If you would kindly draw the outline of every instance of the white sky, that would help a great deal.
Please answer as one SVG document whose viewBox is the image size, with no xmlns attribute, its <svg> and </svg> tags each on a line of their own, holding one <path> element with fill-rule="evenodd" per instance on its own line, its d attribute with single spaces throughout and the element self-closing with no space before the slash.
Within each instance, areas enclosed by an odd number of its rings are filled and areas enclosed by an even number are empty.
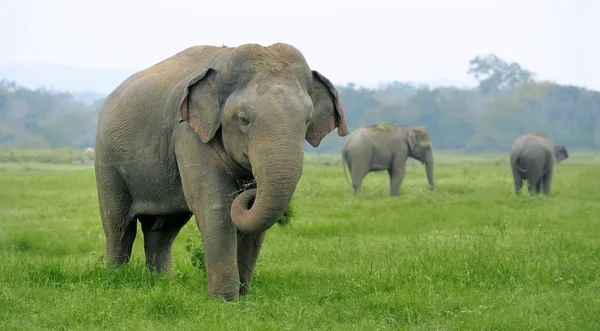
<svg viewBox="0 0 600 331">
<path fill-rule="evenodd" d="M 312 68 L 320 71 L 336 83 L 352 82 L 369 85 L 396 80 L 429 83 L 439 82 L 469 84 L 473 82 L 466 74 L 469 60 L 479 54 L 494 53 L 505 60 L 518 62 L 524 67 L 537 73 L 541 78 L 600 90 L 600 2 L 592 0 L 416 0 L 412 1 L 396 0 L 343 1 L 325 0 L 278 1 L 272 0 L 166 0 L 160 1 L 138 0 L 0 0 L 0 65 L 29 62 L 60 64 L 91 68 L 145 68 L 191 45 L 206 44 L 234 46 L 251 42 L 267 45 L 276 42 L 290 43 L 301 50 Z"/>
</svg>

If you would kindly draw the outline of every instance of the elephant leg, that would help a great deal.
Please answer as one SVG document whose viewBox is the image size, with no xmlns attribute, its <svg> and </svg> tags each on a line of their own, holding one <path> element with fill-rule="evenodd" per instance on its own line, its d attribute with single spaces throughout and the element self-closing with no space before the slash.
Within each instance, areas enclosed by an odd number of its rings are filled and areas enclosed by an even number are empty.
<svg viewBox="0 0 600 331">
<path fill-rule="evenodd" d="M 239 296 L 239 289 L 240 285 L 237 258 L 237 231 L 231 219 L 230 211 L 233 199 L 233 192 L 237 184 L 219 168 L 210 166 L 210 162 L 192 159 L 191 162 L 183 162 L 179 164 L 183 187 L 187 202 L 192 208 L 201 235 L 204 252 L 209 295 L 222 298 L 228 301 L 235 301 Z"/>
<path fill-rule="evenodd" d="M 352 185 L 354 190 L 354 194 L 357 195 L 360 190 L 364 177 L 368 174 L 369 170 L 369 163 L 364 160 L 359 160 L 359 162 L 355 162 L 350 169 L 352 181 Z"/>
<path fill-rule="evenodd" d="M 394 162 L 394 166 L 388 170 L 390 177 L 390 195 L 395 196 L 399 194 L 399 190 L 403 181 L 405 175 L 406 161 L 402 162 L 402 159 Z"/>
<path fill-rule="evenodd" d="M 265 232 L 257 234 L 245 234 L 238 231 L 237 236 L 237 255 L 239 274 L 241 284 L 240 287 L 240 295 L 245 295 L 250 291 L 254 268 L 258 259 L 265 236 Z"/>
<path fill-rule="evenodd" d="M 207 144 L 202 144 L 195 133 L 189 132 L 190 128 L 186 125 L 180 126 L 177 130 L 187 130 L 188 132 L 180 131 L 182 140 L 176 143 L 176 154 L 182 186 L 187 204 L 193 212 L 201 235 L 204 253 L 209 295 L 231 301 L 236 300 L 239 296 L 240 285 L 237 258 L 237 230 L 232 221 L 230 213 L 235 191 L 239 188 L 239 182 L 230 176 L 228 172 L 220 167 L 224 166 L 214 152 L 214 147 Z"/>
<path fill-rule="evenodd" d="M 515 194 L 518 195 L 520 194 L 522 187 L 523 183 L 523 179 L 516 169 L 513 167 L 512 171 L 513 175 L 514 184 Z"/>
<path fill-rule="evenodd" d="M 537 187 L 540 177 L 536 174 L 530 169 L 528 173 L 527 174 L 527 184 L 528 190 L 531 195 L 536 195 Z"/>
<path fill-rule="evenodd" d="M 530 179 L 527 179 L 527 185 L 528 191 L 531 195 L 535 195 L 535 192 L 536 182 Z"/>
<path fill-rule="evenodd" d="M 552 179 L 552 171 L 550 171 L 544 175 L 541 180 L 542 186 L 542 191 L 545 195 L 549 195 L 550 194 Z"/>
<path fill-rule="evenodd" d="M 136 236 L 137 228 L 137 223 L 134 219 L 130 219 L 123 217 L 117 217 L 113 216 L 104 222 L 105 224 L 110 223 L 103 227 L 110 230 L 105 230 L 106 238 L 106 257 L 116 266 L 128 263 L 131 256 L 134 241 Z"/>
<path fill-rule="evenodd" d="M 205 201 L 207 208 L 203 208 L 199 210 L 200 218 L 197 218 L 197 223 L 202 235 L 202 241 L 205 254 L 205 260 L 209 294 L 218 297 L 222 297 L 230 301 L 236 300 L 239 296 L 240 283 L 238 266 L 237 261 L 237 233 L 229 215 L 229 211 L 231 204 L 223 204 L 213 201 Z"/>
<path fill-rule="evenodd" d="M 140 216 L 139 218 L 144 236 L 144 246 L 146 258 L 146 264 L 151 272 L 166 272 L 170 277 L 171 273 L 171 251 L 174 240 L 181 229 L 191 217 L 190 213 L 185 214 L 153 216 L 145 215 Z"/>
<path fill-rule="evenodd" d="M 100 214 L 104 231 L 106 238 L 106 256 L 110 262 L 117 266 L 127 263 L 130 259 L 133 245 L 136 236 L 137 224 L 135 217 L 130 212 L 131 198 L 124 182 L 119 173 L 111 166 L 96 165 L 96 176 L 98 183 L 98 193 Z"/>
</svg>

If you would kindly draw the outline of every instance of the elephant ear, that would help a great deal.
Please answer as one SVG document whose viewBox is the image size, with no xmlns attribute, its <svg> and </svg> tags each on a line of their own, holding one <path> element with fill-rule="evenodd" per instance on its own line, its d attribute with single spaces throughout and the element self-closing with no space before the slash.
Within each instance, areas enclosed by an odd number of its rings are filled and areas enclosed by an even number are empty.
<svg viewBox="0 0 600 331">
<path fill-rule="evenodd" d="M 197 71 L 188 77 L 183 100 L 180 106 L 181 121 L 187 121 L 198 135 L 202 143 L 206 143 L 212 139 L 219 128 L 221 124 L 221 110 L 215 85 L 214 78 L 216 72 L 213 68 L 208 68 Z"/>
<path fill-rule="evenodd" d="M 411 129 L 408 130 L 407 141 L 409 148 L 409 149 L 411 152 L 413 151 L 417 141 L 416 141 L 417 139 L 415 130 L 411 128 Z"/>
<path fill-rule="evenodd" d="M 313 90 L 311 94 L 311 98 L 313 103 L 314 111 L 311 122 L 307 130 L 305 138 L 313 147 L 318 147 L 322 139 L 333 130 L 337 127 L 339 136 L 345 136 L 349 133 L 343 109 L 342 103 L 337 90 L 331 82 L 317 71 L 312 70 L 313 80 Z"/>
</svg>

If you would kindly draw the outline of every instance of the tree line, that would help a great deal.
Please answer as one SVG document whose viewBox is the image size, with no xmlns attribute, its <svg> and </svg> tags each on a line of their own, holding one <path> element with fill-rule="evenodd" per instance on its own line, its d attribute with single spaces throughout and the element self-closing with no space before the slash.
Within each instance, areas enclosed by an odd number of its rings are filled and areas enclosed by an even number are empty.
<svg viewBox="0 0 600 331">
<path fill-rule="evenodd" d="M 98 100 L 90 104 L 76 100 L 71 93 L 53 91 L 42 88 L 33 90 L 17 85 L 14 81 L 1 80 L 0 85 L 0 147 L 56 148 L 61 147 L 83 148 L 92 147 L 94 142 L 98 112 L 103 99 Z"/>
<path fill-rule="evenodd" d="M 517 63 L 509 63 L 494 55 L 476 56 L 469 63 L 468 72 L 480 83 L 474 88 L 442 87 L 432 88 L 428 86 L 404 83 L 396 81 L 378 88 L 357 87 L 354 83 L 336 86 L 340 94 L 350 131 L 367 124 L 388 122 L 413 126 L 425 126 L 429 130 L 434 147 L 439 150 L 455 150 L 467 152 L 506 151 L 517 136 L 534 131 L 542 133 L 558 144 L 564 144 L 570 149 L 600 150 L 600 92 L 578 87 L 537 80 L 535 73 L 523 68 Z M 63 147 L 84 148 L 93 146 L 99 108 L 103 102 L 102 98 L 90 104 L 79 101 L 70 93 L 53 91 L 42 88 L 33 90 L 18 85 L 13 81 L 1 80 L 0 85 L 0 147 L 19 147 L 52 148 Z M 321 144 L 316 151 L 322 153 L 339 152 L 344 139 L 333 132 Z M 316 150 L 306 144 L 308 152 Z"/>
<path fill-rule="evenodd" d="M 564 144 L 570 149 L 600 150 L 600 92 L 579 87 L 535 80 L 535 73 L 523 68 L 517 63 L 509 63 L 494 55 L 476 56 L 470 61 L 468 71 L 480 83 L 474 88 L 438 87 L 419 86 L 398 82 L 394 82 L 378 89 L 357 88 L 353 83 L 337 87 L 341 97 L 350 130 L 369 124 L 389 122 L 411 126 L 424 126 L 429 130 L 434 148 L 441 150 L 454 150 L 468 152 L 507 151 L 516 137 L 536 130 L 559 144 Z M 341 150 L 344 139 L 330 133 L 317 151 L 330 152 Z"/>
</svg>

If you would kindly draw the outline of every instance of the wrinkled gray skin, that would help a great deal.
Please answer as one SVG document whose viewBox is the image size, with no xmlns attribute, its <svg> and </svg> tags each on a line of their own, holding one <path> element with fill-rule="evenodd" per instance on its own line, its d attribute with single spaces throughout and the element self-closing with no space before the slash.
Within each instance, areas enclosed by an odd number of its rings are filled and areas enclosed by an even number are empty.
<svg viewBox="0 0 600 331">
<path fill-rule="evenodd" d="M 359 128 L 353 132 L 346 138 L 342 151 L 344 174 L 347 178 L 345 165 L 347 164 L 352 178 L 352 185 L 355 196 L 360 190 L 363 179 L 369 172 L 387 170 L 390 177 L 390 196 L 399 195 L 399 190 L 405 174 L 406 162 L 409 156 L 420 161 L 425 166 L 430 189 L 434 190 L 433 165 L 433 149 L 428 131 L 423 127 L 411 127 L 390 124 L 390 131 L 382 132 L 377 129 L 377 125 L 370 125 Z"/>
<path fill-rule="evenodd" d="M 537 132 L 535 132 L 520 137 L 516 139 L 511 148 L 510 157 L 510 162 L 514 180 L 515 194 L 519 196 L 522 186 L 523 179 L 527 181 L 528 192 L 536 195 L 542 192 L 546 195 L 550 193 L 555 162 L 559 163 L 568 158 L 568 153 L 566 147 L 561 145 L 553 146 L 549 140 Z"/>
<path fill-rule="evenodd" d="M 129 261 L 136 232 L 136 221 L 140 221 L 143 234 L 146 263 L 152 271 L 171 273 L 171 248 L 176 235 L 194 214 L 201 232 L 204 249 L 209 293 L 232 301 L 249 291 L 253 272 L 266 231 L 277 221 L 287 207 L 302 173 L 304 139 L 316 148 L 325 136 L 337 127 L 340 137 L 348 133 L 340 98 L 333 84 L 320 73 L 311 70 L 300 51 L 288 44 L 275 44 L 268 47 L 249 44 L 234 48 L 206 46 L 191 47 L 127 79 L 108 96 L 100 112 L 95 148 L 95 166 L 101 216 L 105 234 L 107 257 L 117 266 Z M 256 187 L 235 195 L 249 181 L 254 179 Z"/>
</svg>

